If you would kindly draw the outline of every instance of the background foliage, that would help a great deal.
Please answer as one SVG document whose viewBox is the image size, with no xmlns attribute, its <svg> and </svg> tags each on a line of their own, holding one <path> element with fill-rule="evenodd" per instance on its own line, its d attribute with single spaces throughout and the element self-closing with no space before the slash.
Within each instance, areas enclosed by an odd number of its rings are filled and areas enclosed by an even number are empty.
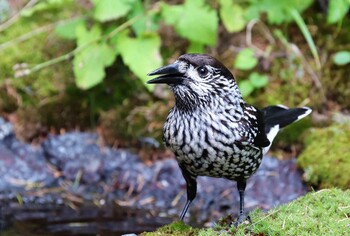
<svg viewBox="0 0 350 236">
<path fill-rule="evenodd" d="M 0 54 L 2 59 L 0 63 L 0 113 L 16 122 L 17 133 L 27 140 L 36 140 L 50 132 L 57 132 L 68 129 L 90 129 L 97 126 L 108 142 L 120 145 L 126 142 L 133 142 L 140 137 L 153 136 L 160 141 L 162 123 L 173 98 L 165 87 L 154 87 L 145 84 L 148 72 L 175 59 L 180 55 L 187 52 L 208 53 L 216 57 L 231 69 L 235 75 L 241 90 L 247 101 L 258 106 L 281 103 L 291 106 L 311 105 L 319 116 L 314 122 L 318 125 L 331 123 L 333 112 L 349 112 L 350 83 L 348 78 L 350 58 L 349 0 L 332 0 L 328 1 L 300 0 L 277 1 L 271 0 L 252 0 L 242 1 L 220 0 L 213 1 L 197 0 L 174 1 L 106 0 L 77 1 L 67 0 L 18 1 L 17 5 L 3 0 L 0 5 Z"/>
</svg>

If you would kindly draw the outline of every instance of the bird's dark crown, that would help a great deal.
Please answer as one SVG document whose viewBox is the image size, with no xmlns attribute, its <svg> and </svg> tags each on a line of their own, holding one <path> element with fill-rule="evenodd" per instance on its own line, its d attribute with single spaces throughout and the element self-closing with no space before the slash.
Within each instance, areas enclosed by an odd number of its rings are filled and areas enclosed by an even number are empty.
<svg viewBox="0 0 350 236">
<path fill-rule="evenodd" d="M 221 71 L 221 75 L 225 76 L 226 78 L 230 78 L 234 79 L 233 75 L 232 74 L 227 68 L 226 66 L 225 66 L 219 61 L 215 58 L 209 55 L 205 54 L 183 54 L 185 55 L 181 55 L 178 59 L 180 61 L 184 61 L 194 66 L 194 67 L 198 67 L 208 65 Z"/>
</svg>

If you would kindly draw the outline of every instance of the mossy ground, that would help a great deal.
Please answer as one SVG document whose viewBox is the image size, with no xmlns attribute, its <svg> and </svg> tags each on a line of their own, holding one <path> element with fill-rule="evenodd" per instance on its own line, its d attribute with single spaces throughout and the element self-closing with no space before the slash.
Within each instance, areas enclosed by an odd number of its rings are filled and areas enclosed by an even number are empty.
<svg viewBox="0 0 350 236">
<path fill-rule="evenodd" d="M 198 235 L 202 236 L 223 235 L 238 235 L 242 236 L 247 235 L 287 235 L 291 236 L 296 235 L 348 235 L 350 226 L 350 190 L 344 191 L 337 189 L 325 189 L 317 192 L 308 193 L 307 195 L 287 204 L 275 208 L 266 213 L 256 210 L 250 213 L 253 223 L 245 225 L 240 225 L 237 229 L 233 227 L 218 226 L 213 228 L 205 229 L 198 229 L 187 226 L 180 222 L 176 222 L 170 225 L 165 226 L 154 232 L 144 233 L 145 236 L 181 235 Z"/>
<path fill-rule="evenodd" d="M 49 96 L 56 95 L 62 91 L 68 83 L 74 82 L 72 71 L 68 63 L 63 63 L 55 65 L 54 67 L 46 68 L 36 73 L 30 74 L 24 77 L 17 78 L 16 74 L 22 69 L 29 68 L 37 64 L 47 61 L 53 57 L 58 56 L 73 48 L 73 44 L 54 36 L 49 26 L 59 20 L 67 16 L 67 11 L 53 11 L 41 15 L 42 17 L 22 17 L 8 29 L 2 32 L 0 39 L 0 55 L 2 59 L 0 63 L 1 74 L 0 79 L 0 85 L 12 88 L 14 92 L 8 94 L 16 97 L 19 102 L 18 106 L 30 104 L 36 104 Z M 20 41 L 17 40 L 25 35 L 29 39 Z M 40 26 L 42 30 L 40 33 L 34 33 Z"/>
<path fill-rule="evenodd" d="M 181 236 L 185 236 L 198 235 L 199 231 L 199 229 L 195 228 L 192 227 L 184 224 L 183 222 L 178 221 L 168 225 L 164 226 L 159 229 L 155 232 L 146 232 L 141 235 L 144 236 L 149 236 L 160 235 L 165 236 L 170 235 Z"/>
<path fill-rule="evenodd" d="M 350 169 L 350 123 L 346 123 L 342 124 L 337 124 L 324 128 L 312 128 L 307 134 L 305 138 L 305 149 L 298 158 L 298 162 L 305 172 L 304 174 L 304 178 L 307 183 L 318 188 L 328 188 L 333 186 L 345 189 L 350 188 L 350 175 L 348 174 Z"/>
<path fill-rule="evenodd" d="M 74 85 L 74 79 L 71 67 L 68 61 L 56 65 L 22 77 L 18 77 L 19 72 L 23 69 L 27 69 L 61 55 L 73 48 L 73 44 L 65 40 L 60 39 L 54 35 L 52 25 L 61 19 L 68 18 L 72 4 L 64 12 L 56 9 L 52 9 L 44 14 L 35 14 L 32 16 L 22 17 L 7 29 L 1 32 L 0 43 L 0 55 L 1 59 L 0 66 L 0 114 L 14 121 L 14 125 L 16 132 L 20 138 L 28 141 L 42 131 L 44 124 L 42 117 L 46 116 L 47 112 L 41 110 L 45 105 L 50 104 L 59 100 L 64 96 L 66 89 Z M 39 33 L 35 33 L 37 29 L 41 29 Z M 18 40 L 24 36 L 25 40 Z"/>
</svg>

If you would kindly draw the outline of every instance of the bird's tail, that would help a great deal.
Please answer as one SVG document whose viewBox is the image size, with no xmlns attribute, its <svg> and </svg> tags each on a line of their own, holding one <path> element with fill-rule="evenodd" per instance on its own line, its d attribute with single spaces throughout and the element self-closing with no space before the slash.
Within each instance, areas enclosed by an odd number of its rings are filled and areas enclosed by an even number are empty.
<svg viewBox="0 0 350 236">
<path fill-rule="evenodd" d="M 286 126 L 303 118 L 310 114 L 312 110 L 308 107 L 296 108 L 289 108 L 285 106 L 281 105 L 271 106 L 266 107 L 261 110 L 262 111 L 265 123 L 265 132 L 269 141 L 270 141 L 270 146 L 264 148 L 263 151 L 265 153 L 268 151 L 273 141 L 279 130 Z"/>
</svg>

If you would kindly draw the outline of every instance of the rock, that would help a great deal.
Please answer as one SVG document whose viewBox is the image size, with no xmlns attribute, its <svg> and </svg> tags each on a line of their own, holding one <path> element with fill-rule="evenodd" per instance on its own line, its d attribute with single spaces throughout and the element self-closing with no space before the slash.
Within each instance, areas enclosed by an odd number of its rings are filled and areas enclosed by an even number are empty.
<svg viewBox="0 0 350 236">
<path fill-rule="evenodd" d="M 0 141 L 2 141 L 7 137 L 15 134 L 13 132 L 13 128 L 11 124 L 12 123 L 7 122 L 2 118 L 0 116 Z"/>
<path fill-rule="evenodd" d="M 98 144 L 98 135 L 90 133 L 70 132 L 62 135 L 49 137 L 42 145 L 47 160 L 55 167 L 62 172 L 63 178 L 73 181 L 80 175 L 83 184 L 94 184 L 105 181 L 109 185 L 114 186 L 124 194 L 130 187 L 141 190 L 136 184 L 142 177 L 147 184 L 151 177 L 150 170 L 141 162 L 137 156 L 128 151 L 120 149 L 113 149 L 106 147 L 100 147 Z"/>
<path fill-rule="evenodd" d="M 59 170 L 62 171 L 63 176 L 68 179 L 73 181 L 81 175 L 81 180 L 86 183 L 97 183 L 101 179 L 101 175 L 99 172 L 102 167 L 101 152 L 97 144 L 97 140 L 98 136 L 96 134 L 86 133 L 73 132 L 62 135 L 49 137 L 42 145 L 45 155 L 48 161 Z"/>
<path fill-rule="evenodd" d="M 35 147 L 22 143 L 15 138 L 11 124 L 1 119 L 0 120 L 0 191 L 12 190 L 16 189 L 17 191 L 22 190 L 25 188 L 44 187 L 51 186 L 55 180 L 53 175 L 49 170 L 48 166 L 43 154 L 41 147 Z"/>
</svg>

